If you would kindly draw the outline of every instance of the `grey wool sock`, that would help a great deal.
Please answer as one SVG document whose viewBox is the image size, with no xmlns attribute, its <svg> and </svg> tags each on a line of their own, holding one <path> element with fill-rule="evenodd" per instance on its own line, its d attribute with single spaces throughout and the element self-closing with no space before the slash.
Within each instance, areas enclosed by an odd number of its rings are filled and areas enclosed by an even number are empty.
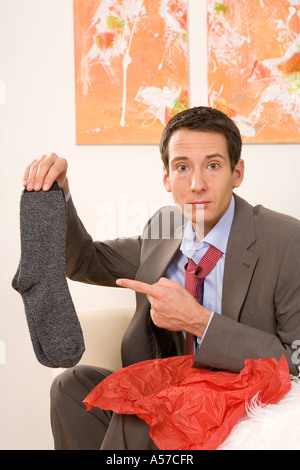
<svg viewBox="0 0 300 470">
<path fill-rule="evenodd" d="M 21 196 L 20 211 L 21 255 L 18 268 L 12 282 L 13 288 L 21 294 L 24 304 L 27 322 L 34 351 L 39 362 L 48 367 L 71 367 L 77 364 L 84 351 L 84 341 L 80 325 L 69 290 L 65 274 L 66 205 L 63 193 L 56 182 L 49 191 L 30 192 L 25 189 Z"/>
</svg>

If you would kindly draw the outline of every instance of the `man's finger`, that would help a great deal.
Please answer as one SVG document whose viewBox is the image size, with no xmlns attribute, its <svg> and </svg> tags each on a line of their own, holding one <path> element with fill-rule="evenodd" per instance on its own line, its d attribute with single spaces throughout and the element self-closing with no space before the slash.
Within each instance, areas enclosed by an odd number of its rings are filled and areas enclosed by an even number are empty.
<svg viewBox="0 0 300 470">
<path fill-rule="evenodd" d="M 134 290 L 134 291 L 148 295 L 153 296 L 155 292 L 155 286 L 139 281 L 128 279 L 118 279 L 116 282 L 117 285 Z"/>
<path fill-rule="evenodd" d="M 177 283 L 176 282 L 164 277 L 161 277 L 157 283 L 158 286 L 163 287 L 168 287 L 166 288 L 174 287 Z"/>
<path fill-rule="evenodd" d="M 37 160 L 38 159 L 34 159 L 26 168 L 24 172 L 23 179 L 23 185 L 26 186 L 27 186 L 28 182 L 28 180 L 30 172 L 32 166 Z"/>
</svg>

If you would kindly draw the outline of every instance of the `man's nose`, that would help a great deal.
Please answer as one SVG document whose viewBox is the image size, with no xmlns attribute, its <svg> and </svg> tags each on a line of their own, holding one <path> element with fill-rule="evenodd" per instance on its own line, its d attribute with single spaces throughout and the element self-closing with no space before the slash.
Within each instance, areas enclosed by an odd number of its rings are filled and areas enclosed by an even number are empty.
<svg viewBox="0 0 300 470">
<path fill-rule="evenodd" d="M 198 171 L 194 171 L 192 176 L 191 183 L 191 190 L 194 191 L 198 192 L 203 190 L 206 189 L 206 181 L 202 171 L 200 170 L 196 170 Z"/>
</svg>

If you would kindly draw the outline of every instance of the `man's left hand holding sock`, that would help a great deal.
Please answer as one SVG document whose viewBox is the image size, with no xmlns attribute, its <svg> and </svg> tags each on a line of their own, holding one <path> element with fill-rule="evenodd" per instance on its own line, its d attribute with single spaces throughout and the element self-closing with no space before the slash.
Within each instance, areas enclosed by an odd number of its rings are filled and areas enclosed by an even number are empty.
<svg viewBox="0 0 300 470">
<path fill-rule="evenodd" d="M 63 192 L 55 182 L 49 191 L 30 192 L 25 189 L 22 193 L 20 207 L 21 257 L 17 271 L 12 282 L 13 288 L 19 292 L 23 299 L 27 321 L 34 350 L 38 361 L 47 367 L 71 367 L 77 364 L 85 350 L 82 330 L 72 300 L 65 275 L 66 204 Z"/>
</svg>

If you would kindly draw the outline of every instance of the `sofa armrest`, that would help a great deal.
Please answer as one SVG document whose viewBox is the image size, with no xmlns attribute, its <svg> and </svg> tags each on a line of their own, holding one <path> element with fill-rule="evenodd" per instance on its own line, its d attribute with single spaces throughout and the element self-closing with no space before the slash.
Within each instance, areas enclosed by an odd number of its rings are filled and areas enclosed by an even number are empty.
<svg viewBox="0 0 300 470">
<path fill-rule="evenodd" d="M 80 364 L 92 365 L 118 371 L 122 367 L 121 358 L 121 344 L 122 338 L 133 315 L 135 310 L 135 306 L 127 306 L 125 307 L 105 308 L 85 310 L 78 311 L 77 314 L 82 328 L 85 344 L 85 351 L 79 363 Z"/>
</svg>

